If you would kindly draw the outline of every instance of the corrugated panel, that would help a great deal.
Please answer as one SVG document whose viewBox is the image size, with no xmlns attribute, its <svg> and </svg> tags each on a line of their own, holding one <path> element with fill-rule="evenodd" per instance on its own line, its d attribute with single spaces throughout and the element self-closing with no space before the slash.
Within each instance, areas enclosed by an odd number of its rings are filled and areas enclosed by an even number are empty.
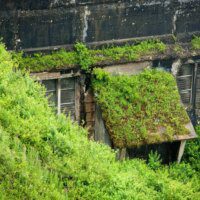
<svg viewBox="0 0 200 200">
<path fill-rule="evenodd" d="M 75 87 L 75 78 L 71 77 L 73 78 L 69 78 L 61 79 L 61 89 L 74 89 Z"/>
</svg>

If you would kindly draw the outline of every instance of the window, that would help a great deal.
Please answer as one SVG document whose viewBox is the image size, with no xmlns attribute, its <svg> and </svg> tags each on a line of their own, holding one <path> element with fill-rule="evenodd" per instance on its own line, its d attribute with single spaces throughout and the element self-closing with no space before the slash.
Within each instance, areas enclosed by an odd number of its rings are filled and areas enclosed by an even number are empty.
<svg viewBox="0 0 200 200">
<path fill-rule="evenodd" d="M 177 82 L 182 101 L 186 108 L 190 116 L 192 121 L 195 123 L 199 123 L 200 119 L 200 63 L 187 63 L 183 65 L 182 65 L 177 75 Z"/>
<path fill-rule="evenodd" d="M 75 95 L 76 91 L 76 78 L 72 77 L 68 77 L 70 78 L 63 78 L 46 80 L 42 80 L 42 84 L 44 84 L 47 90 L 46 94 L 49 98 L 50 106 L 52 106 L 54 105 L 58 114 L 63 113 L 67 115 L 68 116 L 70 112 L 70 114 L 72 119 L 75 120 L 76 118 L 75 107 L 77 102 L 76 101 Z"/>
</svg>

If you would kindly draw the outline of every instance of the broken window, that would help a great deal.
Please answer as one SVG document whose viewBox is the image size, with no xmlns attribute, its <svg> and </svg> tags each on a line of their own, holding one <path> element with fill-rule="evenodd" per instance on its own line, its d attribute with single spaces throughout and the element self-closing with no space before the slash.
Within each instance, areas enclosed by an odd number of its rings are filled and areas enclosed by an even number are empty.
<svg viewBox="0 0 200 200">
<path fill-rule="evenodd" d="M 177 75 L 177 82 L 182 101 L 186 108 L 194 124 L 199 123 L 200 121 L 200 63 L 184 63 L 186 64 L 182 65 Z"/>
</svg>

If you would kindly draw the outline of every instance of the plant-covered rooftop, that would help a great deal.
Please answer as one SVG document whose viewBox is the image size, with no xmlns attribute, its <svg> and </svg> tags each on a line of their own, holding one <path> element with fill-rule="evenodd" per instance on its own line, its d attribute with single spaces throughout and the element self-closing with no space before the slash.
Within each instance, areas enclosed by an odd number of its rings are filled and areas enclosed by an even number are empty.
<svg viewBox="0 0 200 200">
<path fill-rule="evenodd" d="M 175 135 L 185 135 L 190 132 L 184 127 L 189 121 L 187 114 L 180 102 L 180 98 L 174 77 L 170 73 L 156 70 L 146 70 L 138 75 L 130 76 L 125 75 L 119 76 L 113 76 L 101 69 L 98 68 L 93 71 L 93 79 L 92 83 L 96 97 L 96 101 L 101 107 L 106 126 L 116 147 L 130 147 L 145 144 L 156 143 L 173 140 Z"/>
<path fill-rule="evenodd" d="M 32 55 L 26 55 L 22 52 L 18 53 L 13 52 L 13 59 L 19 64 L 19 68 L 25 70 L 23 69 L 33 72 L 38 72 L 74 68 L 78 67 L 84 70 L 89 71 L 92 66 L 100 66 L 113 64 L 118 63 L 124 63 L 131 62 L 139 60 L 144 57 L 152 58 L 158 55 L 164 55 L 162 56 L 173 55 L 181 55 L 188 52 L 180 45 L 176 43 L 175 45 L 167 45 L 157 39 L 150 39 L 152 40 L 137 41 L 133 44 L 126 44 L 122 46 L 106 46 L 99 49 L 88 49 L 84 44 L 80 43 L 75 44 L 73 51 L 69 51 L 62 49 L 57 51 L 53 51 L 48 54 L 40 53 L 36 53 Z M 200 50 L 199 44 L 200 38 L 196 36 L 191 40 L 191 52 Z"/>
<path fill-rule="evenodd" d="M 34 55 L 24 56 L 22 52 L 20 53 L 13 53 L 13 57 L 18 64 L 20 69 L 24 69 L 32 71 L 32 72 L 49 71 L 53 69 L 71 68 L 79 66 L 84 70 L 88 70 L 88 67 L 103 63 L 109 63 L 109 62 L 122 60 L 127 61 L 133 61 L 137 59 L 141 56 L 159 53 L 163 53 L 166 49 L 166 45 L 162 42 L 158 40 L 147 40 L 149 41 L 144 41 L 134 45 L 116 46 L 112 46 L 105 48 L 95 50 L 89 49 L 82 43 L 76 43 L 74 51 L 68 51 L 63 49 L 58 51 L 55 51 L 50 54 L 35 53 Z"/>
</svg>

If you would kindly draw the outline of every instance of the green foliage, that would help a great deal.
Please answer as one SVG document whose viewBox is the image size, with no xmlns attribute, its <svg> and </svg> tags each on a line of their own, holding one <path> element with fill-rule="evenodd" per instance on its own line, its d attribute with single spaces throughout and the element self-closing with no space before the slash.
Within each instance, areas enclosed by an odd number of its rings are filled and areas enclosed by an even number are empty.
<svg viewBox="0 0 200 200">
<path fill-rule="evenodd" d="M 186 147 L 184 157 L 184 161 L 190 163 L 193 168 L 194 169 L 199 172 L 200 172 L 200 126 L 197 126 L 196 128 L 196 132 L 198 136 L 198 138 L 192 141 L 190 141 L 186 143 Z"/>
<path fill-rule="evenodd" d="M 183 183 L 187 183 L 189 181 L 194 178 L 194 179 L 198 178 L 198 174 L 196 172 L 192 167 L 190 164 L 183 162 L 179 164 L 174 163 L 169 166 L 170 167 L 165 167 L 165 168 L 168 172 L 169 173 L 169 177 L 170 177 L 183 182 Z"/>
<path fill-rule="evenodd" d="M 183 47 L 182 49 L 181 45 L 177 44 L 174 46 L 174 51 L 179 54 L 180 53 L 183 51 Z"/>
<path fill-rule="evenodd" d="M 89 51 L 85 45 L 81 43 L 77 43 L 76 42 L 75 47 L 77 54 L 77 59 L 80 66 L 82 70 L 87 71 L 85 72 L 90 72 L 90 68 L 92 64 L 94 64 L 93 60 Z"/>
<path fill-rule="evenodd" d="M 68 68 L 76 66 L 78 63 L 76 52 L 72 51 L 68 51 L 61 49 L 62 50 L 51 52 L 53 53 L 49 54 L 36 53 L 33 55 L 23 56 L 23 52 L 19 52 L 19 53 L 14 52 L 13 51 L 12 56 L 15 62 L 17 62 L 19 65 L 19 69 L 29 71 L 35 72 L 44 71 L 48 71 L 52 69 L 57 69 Z"/>
<path fill-rule="evenodd" d="M 30 78 L 19 71 L 15 72 L 11 69 L 16 66 L 16 62 L 13 62 L 9 53 L 5 51 L 4 46 L 0 44 L 0 199 L 57 199 L 55 200 L 66 199 L 86 200 L 95 199 L 111 200 L 132 199 L 150 199 L 154 200 L 163 199 L 199 199 L 199 194 L 200 186 L 198 182 L 191 182 L 191 180 L 185 180 L 184 183 L 180 180 L 173 179 L 167 170 L 157 171 L 150 170 L 148 166 L 143 162 L 139 160 L 125 161 L 121 163 L 115 160 L 115 155 L 109 147 L 88 140 L 86 131 L 68 119 L 61 115 L 55 116 L 52 109 L 48 105 L 44 89 Z"/>
<path fill-rule="evenodd" d="M 166 45 L 158 40 L 147 40 L 135 45 L 128 45 L 128 44 L 124 46 L 115 46 L 107 48 L 103 48 L 102 50 L 91 50 L 91 54 L 92 54 L 95 61 L 98 62 L 110 62 L 123 60 L 126 61 L 134 61 L 143 56 L 151 54 L 162 53 L 166 50 Z"/>
<path fill-rule="evenodd" d="M 162 159 L 161 158 L 159 153 L 158 155 L 157 151 L 155 152 L 151 151 L 149 155 L 148 156 L 148 165 L 151 169 L 156 170 L 160 168 L 161 166 Z"/>
<path fill-rule="evenodd" d="M 180 103 L 180 98 L 174 77 L 169 73 L 156 70 L 146 70 L 138 75 L 130 76 L 122 75 L 124 76 L 112 76 L 100 69 L 95 69 L 93 73 L 93 78 L 92 83 L 96 97 L 97 102 L 101 107 L 106 124 L 115 146 L 120 147 L 130 147 L 147 143 L 160 142 L 164 140 L 172 140 L 174 135 L 180 135 L 188 134 L 188 130 L 185 128 L 185 124 L 188 123 L 189 119 L 183 107 Z"/>
<path fill-rule="evenodd" d="M 67 68 L 71 68 L 76 66 L 80 66 L 82 70 L 87 71 L 85 72 L 90 72 L 91 66 L 107 62 L 112 62 L 122 60 L 133 61 L 137 59 L 142 56 L 150 54 L 161 53 L 165 51 L 166 45 L 158 40 L 148 40 L 135 45 L 127 45 L 119 47 L 117 46 L 109 47 L 97 50 L 89 50 L 84 44 L 80 43 L 75 44 L 75 51 L 68 51 L 64 50 L 56 51 L 46 55 L 44 54 L 38 53 L 31 56 L 23 56 L 23 52 L 17 53 L 13 53 L 13 59 L 19 64 L 19 68 L 25 70 L 23 69 L 29 70 L 33 72 L 44 71 L 48 71 L 52 69 Z"/>
<path fill-rule="evenodd" d="M 13 140 L 8 133 L 4 132 L 0 128 L 0 199 L 36 199 L 40 200 L 47 199 L 56 199 L 63 200 L 67 197 L 56 173 L 50 172 L 46 167 L 41 165 L 41 162 L 36 151 L 33 149 L 26 149 L 26 146 L 20 142 L 20 141 L 16 136 Z"/>
<path fill-rule="evenodd" d="M 192 40 L 191 42 L 193 49 L 197 49 L 196 50 L 200 49 L 200 37 L 195 36 Z"/>
</svg>

